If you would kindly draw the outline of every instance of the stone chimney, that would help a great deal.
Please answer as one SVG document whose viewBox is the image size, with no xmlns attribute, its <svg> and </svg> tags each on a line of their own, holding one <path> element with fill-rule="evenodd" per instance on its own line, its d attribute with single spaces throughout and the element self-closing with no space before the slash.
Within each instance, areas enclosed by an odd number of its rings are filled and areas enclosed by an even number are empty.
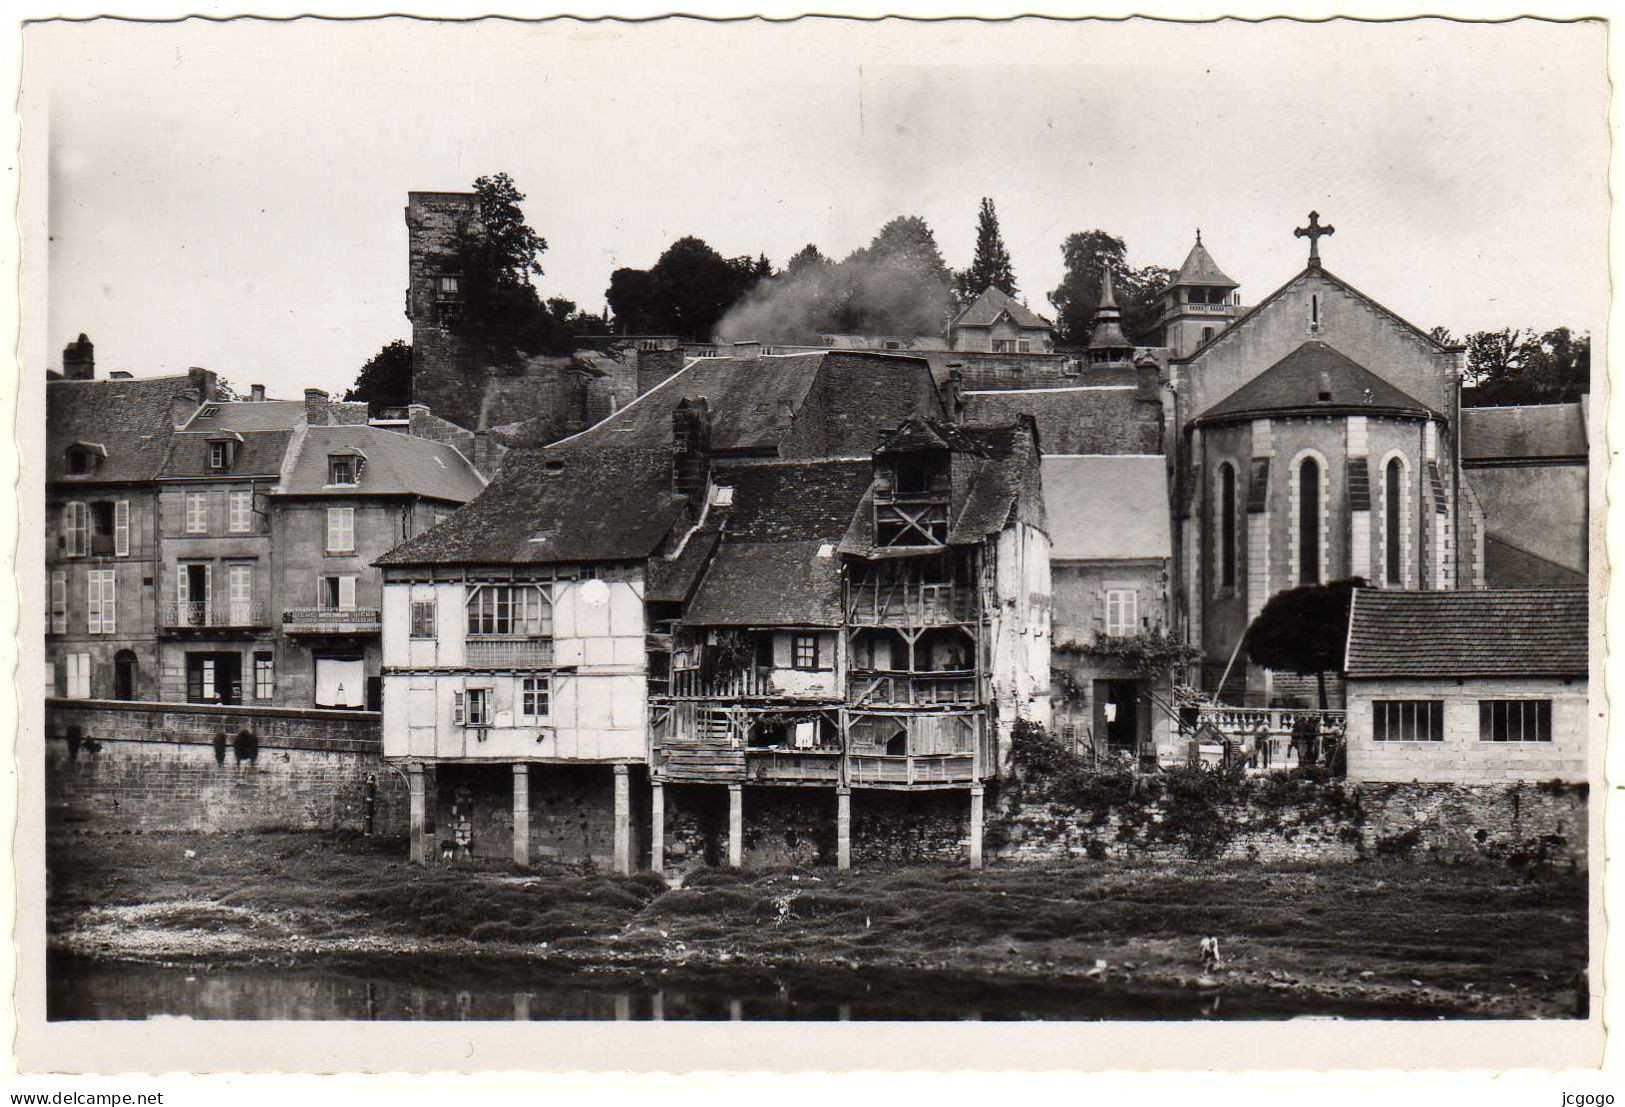
<svg viewBox="0 0 1625 1107">
<path fill-rule="evenodd" d="M 687 497 L 695 507 L 701 504 L 709 478 L 709 451 L 711 427 L 711 415 L 706 398 L 702 397 L 695 399 L 684 399 L 677 406 L 672 415 L 673 439 L 673 492 Z"/>
<path fill-rule="evenodd" d="M 966 405 L 963 399 L 963 364 L 955 363 L 948 366 L 944 399 L 950 416 L 956 422 L 961 419 Z"/>
<path fill-rule="evenodd" d="M 407 405 L 408 433 L 414 437 L 429 437 L 431 410 L 429 405 L 418 403 L 411 403 Z"/>
<path fill-rule="evenodd" d="M 251 384 L 250 389 L 250 400 L 253 402 L 264 402 L 266 398 L 266 392 L 264 384 Z"/>
<path fill-rule="evenodd" d="M 173 427 L 178 428 L 184 425 L 198 409 L 204 398 L 198 389 L 188 388 L 174 393 L 171 400 L 171 422 Z"/>
<path fill-rule="evenodd" d="M 330 425 L 330 412 L 328 406 L 328 394 L 324 390 L 313 388 L 306 388 L 304 392 L 306 424 L 310 426 L 325 426 Z"/>
<path fill-rule="evenodd" d="M 94 347 L 85 334 L 81 333 L 76 340 L 65 347 L 62 362 L 64 379 L 87 381 L 94 379 Z"/>
<path fill-rule="evenodd" d="M 1161 404 L 1160 366 L 1151 354 L 1147 353 L 1142 355 L 1134 361 L 1134 366 L 1136 393 L 1135 398 L 1137 402 Z"/>
<path fill-rule="evenodd" d="M 200 403 L 214 401 L 219 395 L 217 374 L 211 370 L 199 367 L 191 367 L 188 371 L 188 376 L 191 387 L 196 390 Z"/>
</svg>

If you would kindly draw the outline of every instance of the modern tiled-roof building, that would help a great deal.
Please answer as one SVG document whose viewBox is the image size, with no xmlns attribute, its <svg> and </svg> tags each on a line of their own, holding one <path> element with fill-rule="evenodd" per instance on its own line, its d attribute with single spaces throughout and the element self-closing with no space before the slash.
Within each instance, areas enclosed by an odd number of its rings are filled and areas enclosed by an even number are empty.
<svg viewBox="0 0 1625 1107">
<path fill-rule="evenodd" d="M 1054 328 L 1049 321 L 997 287 L 989 286 L 955 316 L 948 327 L 948 344 L 953 351 L 1003 353 L 1048 353 L 1054 350 Z"/>
<path fill-rule="evenodd" d="M 454 826 L 489 853 L 607 856 L 623 870 L 678 848 L 695 790 L 727 799 L 726 855 L 744 858 L 745 788 L 792 785 L 837 791 L 845 809 L 850 790 L 958 789 L 976 794 L 997 763 L 997 738 L 1021 712 L 1043 714 L 1047 689 L 1047 568 L 1036 438 L 1029 422 L 965 430 L 950 425 L 923 359 L 823 350 L 786 356 L 699 359 L 590 430 L 545 448 L 513 452 L 488 490 L 445 524 L 385 555 L 385 753 L 404 764 L 416 783 L 414 855 L 421 858 L 430 824 Z M 567 832 L 548 816 L 562 797 L 603 796 L 581 833 Z M 979 615 L 984 579 L 1007 602 Z"/>
<path fill-rule="evenodd" d="M 1348 773 L 1353 781 L 1497 783 L 1512 781 L 1584 780 L 1587 776 L 1589 601 L 1583 589 L 1490 590 L 1443 592 L 1363 590 L 1356 591 L 1351 608 L 1346 665 L 1348 696 Z"/>
</svg>

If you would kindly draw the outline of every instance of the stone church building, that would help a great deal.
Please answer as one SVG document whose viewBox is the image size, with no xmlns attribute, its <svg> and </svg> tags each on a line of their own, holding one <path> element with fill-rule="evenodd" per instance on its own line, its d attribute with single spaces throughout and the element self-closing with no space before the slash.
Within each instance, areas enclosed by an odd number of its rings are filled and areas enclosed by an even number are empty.
<svg viewBox="0 0 1625 1107">
<path fill-rule="evenodd" d="M 1246 665 L 1242 635 L 1270 597 L 1283 589 L 1358 575 L 1380 589 L 1441 590 L 1484 586 L 1483 510 L 1461 465 L 1460 347 L 1445 345 L 1326 269 L 1319 256 L 1319 237 L 1333 232 L 1314 216 L 1300 233 L 1312 242 L 1306 267 L 1232 323 L 1169 360 L 1168 383 L 1177 407 L 1178 460 L 1172 488 L 1179 536 L 1178 603 L 1190 640 L 1205 654 L 1204 683 L 1213 689 L 1223 677 L 1226 698 L 1265 702 L 1292 695 L 1291 678 Z M 1178 319 L 1185 291 L 1178 280 L 1169 291 L 1168 315 Z"/>
</svg>

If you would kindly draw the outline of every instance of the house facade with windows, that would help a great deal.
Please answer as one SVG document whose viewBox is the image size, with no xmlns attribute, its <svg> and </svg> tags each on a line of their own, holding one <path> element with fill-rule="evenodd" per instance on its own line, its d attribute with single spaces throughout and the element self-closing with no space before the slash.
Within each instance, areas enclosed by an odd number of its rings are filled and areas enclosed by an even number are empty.
<svg viewBox="0 0 1625 1107">
<path fill-rule="evenodd" d="M 948 326 L 948 346 L 957 352 L 1044 354 L 1054 352 L 1054 329 L 1051 323 L 997 287 L 989 286 L 955 316 Z"/>
<path fill-rule="evenodd" d="M 1429 592 L 1359 589 L 1352 602 L 1347 653 L 1347 763 L 1353 781 L 1482 784 L 1587 780 L 1590 716 L 1588 709 L 1589 603 L 1584 589 L 1544 589 Z"/>
<path fill-rule="evenodd" d="M 81 338 L 63 359 L 74 371 L 65 379 L 47 381 L 45 549 L 47 695 L 75 699 L 159 699 L 158 577 L 162 570 L 157 477 L 171 436 L 214 393 L 214 376 L 206 371 L 137 380 L 124 374 L 98 381 L 88 357 L 89 342 Z M 87 353 L 73 360 L 76 349 Z"/>
</svg>

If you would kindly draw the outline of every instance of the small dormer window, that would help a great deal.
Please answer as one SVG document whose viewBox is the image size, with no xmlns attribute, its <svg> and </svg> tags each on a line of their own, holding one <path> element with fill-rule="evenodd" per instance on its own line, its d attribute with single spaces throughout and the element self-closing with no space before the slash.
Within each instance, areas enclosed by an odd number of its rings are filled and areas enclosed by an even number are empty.
<svg viewBox="0 0 1625 1107">
<path fill-rule="evenodd" d="M 77 448 L 73 448 L 68 451 L 67 457 L 68 471 L 71 475 L 79 476 L 88 474 L 93 466 L 93 457 L 88 451 Z"/>
<path fill-rule="evenodd" d="M 357 459 L 353 456 L 336 455 L 329 458 L 329 484 L 336 485 L 352 486 L 357 484 L 359 475 L 357 463 Z"/>
<path fill-rule="evenodd" d="M 230 461 L 229 443 L 225 441 L 214 441 L 209 443 L 209 468 L 216 470 L 222 470 L 228 468 Z"/>
</svg>

